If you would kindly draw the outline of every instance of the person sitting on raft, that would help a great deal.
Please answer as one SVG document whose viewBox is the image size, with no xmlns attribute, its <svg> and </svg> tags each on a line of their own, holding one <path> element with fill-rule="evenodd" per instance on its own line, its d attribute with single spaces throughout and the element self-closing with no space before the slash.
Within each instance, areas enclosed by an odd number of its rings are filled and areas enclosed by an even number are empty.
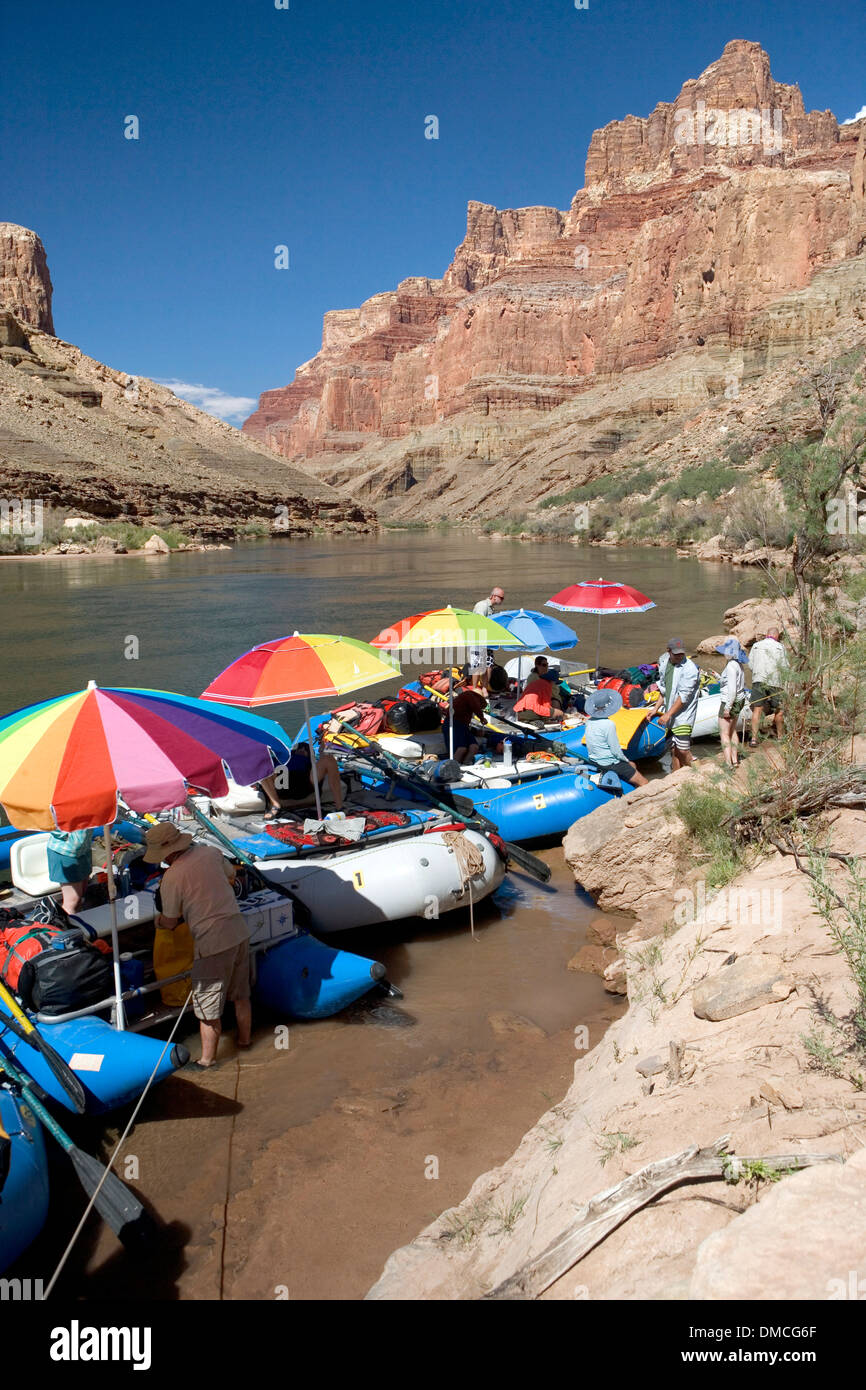
<svg viewBox="0 0 866 1390">
<path fill-rule="evenodd" d="M 603 771 L 613 770 L 620 780 L 634 786 L 647 785 L 647 780 L 637 769 L 634 763 L 627 759 L 621 747 L 616 727 L 611 716 L 623 707 L 622 696 L 615 690 L 604 688 L 592 692 L 587 697 L 585 705 L 587 720 L 584 739 L 587 759 Z"/>
<path fill-rule="evenodd" d="M 479 735 L 471 726 L 473 719 L 486 725 L 486 701 L 478 690 L 470 687 L 460 692 L 453 702 L 453 756 L 457 762 L 463 764 L 472 761 L 479 750 Z M 500 739 L 494 746 L 494 751 L 501 752 L 503 746 Z"/>
<path fill-rule="evenodd" d="M 522 722 L 539 725 L 557 720 L 563 715 L 562 698 L 546 657 L 539 656 L 536 660 L 519 701 L 515 703 L 513 713 L 520 716 Z"/>
<path fill-rule="evenodd" d="M 306 804 L 314 798 L 312 759 L 308 742 L 304 742 L 294 747 L 288 764 L 277 769 L 276 773 L 261 780 L 259 784 L 269 803 L 270 808 L 264 819 L 275 819 L 282 814 L 283 806 L 295 807 Z M 326 781 L 336 811 L 343 810 L 343 789 L 337 761 L 331 754 L 321 754 L 315 763 L 320 789 Z M 284 795 L 281 801 L 280 792 Z"/>
</svg>

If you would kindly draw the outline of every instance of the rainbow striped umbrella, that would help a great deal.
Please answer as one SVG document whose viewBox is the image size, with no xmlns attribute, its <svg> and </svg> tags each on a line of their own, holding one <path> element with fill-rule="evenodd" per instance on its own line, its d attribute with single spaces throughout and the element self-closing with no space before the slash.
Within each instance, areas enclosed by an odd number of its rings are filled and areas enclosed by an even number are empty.
<svg viewBox="0 0 866 1390">
<path fill-rule="evenodd" d="M 399 665 L 367 643 L 352 638 L 328 634 L 296 634 L 274 639 L 255 647 L 237 659 L 209 684 L 200 698 L 248 708 L 263 705 L 347 694 L 400 674 Z"/>
<path fill-rule="evenodd" d="M 189 786 L 216 796 L 227 794 L 226 765 L 235 780 L 245 785 L 271 773 L 275 764 L 287 762 L 290 754 L 283 731 L 274 722 L 233 710 L 219 709 L 193 698 L 166 692 L 126 688 L 98 688 L 93 682 L 86 689 L 21 709 L 0 721 L 0 801 L 16 829 L 72 831 L 110 824 L 116 819 L 118 796 L 134 811 L 161 811 L 184 804 Z"/>
<path fill-rule="evenodd" d="M 106 868 L 111 864 L 110 825 L 116 819 L 118 796 L 133 810 L 141 812 L 166 810 L 183 804 L 190 786 L 217 796 L 227 793 L 226 765 L 237 782 L 248 783 L 272 773 L 275 763 L 286 763 L 291 755 L 280 726 L 256 716 L 206 705 L 200 700 L 166 692 L 124 688 L 98 688 L 92 681 L 87 689 L 26 707 L 0 719 L 0 800 L 13 826 L 21 829 L 70 831 L 105 826 Z M 108 871 L 116 1003 L 115 1026 L 124 1028 L 124 1017 L 114 879 Z"/>
<path fill-rule="evenodd" d="M 332 634 L 295 634 L 272 640 L 255 647 L 237 659 L 210 683 L 200 698 L 248 708 L 261 705 L 303 700 L 311 757 L 314 749 L 307 701 L 312 698 L 325 698 L 343 695 L 400 675 L 399 663 L 360 640 Z M 314 770 L 313 785 L 318 819 L 323 818 L 318 778 Z"/>
</svg>

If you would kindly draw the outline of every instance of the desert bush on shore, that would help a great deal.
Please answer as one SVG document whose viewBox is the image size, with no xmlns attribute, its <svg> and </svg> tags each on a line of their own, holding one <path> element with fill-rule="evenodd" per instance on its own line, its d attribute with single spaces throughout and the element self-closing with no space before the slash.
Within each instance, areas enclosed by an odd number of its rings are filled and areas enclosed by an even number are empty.
<svg viewBox="0 0 866 1390">
<path fill-rule="evenodd" d="M 177 527 L 171 526 L 140 525 L 130 522 L 114 521 L 94 522 L 74 528 L 64 527 L 67 512 L 47 511 L 43 518 L 43 535 L 38 545 L 27 544 L 24 536 L 0 531 L 0 555 L 23 556 L 43 553 L 64 542 L 89 545 L 103 535 L 116 540 L 128 550 L 141 549 L 153 533 L 160 536 L 172 550 L 191 539 Z"/>
</svg>

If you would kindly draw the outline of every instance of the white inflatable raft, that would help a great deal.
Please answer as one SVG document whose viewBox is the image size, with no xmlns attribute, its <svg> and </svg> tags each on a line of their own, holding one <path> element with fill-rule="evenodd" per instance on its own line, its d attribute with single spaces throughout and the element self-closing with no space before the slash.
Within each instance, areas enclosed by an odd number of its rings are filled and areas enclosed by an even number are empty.
<svg viewBox="0 0 866 1390">
<path fill-rule="evenodd" d="M 272 858 L 259 862 L 263 873 L 291 889 L 310 911 L 313 931 L 327 933 L 412 917 L 434 919 L 456 908 L 478 902 L 497 889 L 505 876 L 505 862 L 487 838 L 472 830 L 463 830 L 458 841 L 449 844 L 450 833 L 441 828 L 427 833 L 366 846 L 355 852 L 344 850 L 328 856 Z M 477 875 L 466 879 L 461 842 L 479 853 L 484 865 Z"/>
</svg>

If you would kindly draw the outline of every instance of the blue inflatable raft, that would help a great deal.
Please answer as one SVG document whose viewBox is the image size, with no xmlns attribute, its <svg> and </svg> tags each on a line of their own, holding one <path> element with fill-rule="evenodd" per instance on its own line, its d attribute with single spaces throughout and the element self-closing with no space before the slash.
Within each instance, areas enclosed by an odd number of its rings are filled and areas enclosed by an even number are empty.
<svg viewBox="0 0 866 1390">
<path fill-rule="evenodd" d="M 138 1099 L 158 1061 L 157 1081 L 171 1074 L 190 1059 L 188 1050 L 178 1043 L 166 1048 L 164 1041 L 128 1031 L 118 1031 L 101 1017 L 91 1016 L 52 1024 L 38 1024 L 38 1030 L 67 1063 L 79 1079 L 86 1093 L 88 1113 L 102 1113 Z M 69 1108 L 68 1098 L 39 1052 L 4 1026 L 5 1013 L 0 1005 L 0 1050 L 11 1056 L 18 1066 L 42 1087 L 48 1096 Z"/>
<path fill-rule="evenodd" d="M 272 1011 L 303 1019 L 315 1019 L 332 1016 L 365 994 L 385 977 L 385 967 L 378 962 L 328 946 L 302 930 L 297 936 L 280 942 L 256 954 L 253 1000 Z"/>
<path fill-rule="evenodd" d="M 461 804 L 464 799 L 471 802 L 476 812 L 493 822 L 504 839 L 518 843 L 544 838 L 563 835 L 574 822 L 609 802 L 613 797 L 631 789 L 617 780 L 617 790 L 599 787 L 584 773 L 565 772 L 520 782 L 508 787 L 486 787 L 470 788 L 454 783 L 449 788 Z"/>
<path fill-rule="evenodd" d="M 646 716 L 624 746 L 625 757 L 635 762 L 650 758 L 658 758 L 664 753 L 668 739 L 667 730 L 655 719 Z M 584 726 L 579 726 L 572 729 L 545 731 L 541 734 L 545 739 L 563 744 L 571 756 L 586 757 Z"/>
<path fill-rule="evenodd" d="M 3 1086 L 0 1090 L 0 1128 L 5 1134 L 0 1133 L 0 1274 L 19 1258 L 40 1233 L 47 1217 L 49 1198 L 49 1183 L 47 1161 L 42 1127 L 25 1102 L 11 1090 Z"/>
</svg>

